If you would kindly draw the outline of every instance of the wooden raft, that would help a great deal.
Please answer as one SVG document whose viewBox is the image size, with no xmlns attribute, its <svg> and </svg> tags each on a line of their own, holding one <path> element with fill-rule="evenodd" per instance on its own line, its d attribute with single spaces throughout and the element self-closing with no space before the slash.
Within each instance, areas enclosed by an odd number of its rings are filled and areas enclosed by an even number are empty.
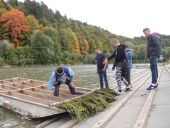
<svg viewBox="0 0 170 128">
<path fill-rule="evenodd" d="M 31 117 L 32 118 L 37 118 L 49 116 L 65 112 L 65 111 L 58 108 L 57 105 L 65 101 L 72 100 L 78 97 L 80 97 L 87 94 L 93 91 L 89 89 L 76 87 L 77 95 L 71 95 L 69 89 L 67 85 L 62 85 L 60 88 L 60 96 L 58 97 L 53 96 L 49 97 L 48 94 L 49 93 L 47 89 L 47 82 L 37 80 L 22 78 L 18 77 L 16 78 L 1 80 L 0 81 L 0 96 L 9 101 L 10 101 L 11 106 L 9 109 L 22 115 Z M 55 106 L 51 107 L 50 106 L 51 104 L 55 104 Z M 53 87 L 52 90 L 52 94 L 54 90 L 54 88 Z"/>
</svg>

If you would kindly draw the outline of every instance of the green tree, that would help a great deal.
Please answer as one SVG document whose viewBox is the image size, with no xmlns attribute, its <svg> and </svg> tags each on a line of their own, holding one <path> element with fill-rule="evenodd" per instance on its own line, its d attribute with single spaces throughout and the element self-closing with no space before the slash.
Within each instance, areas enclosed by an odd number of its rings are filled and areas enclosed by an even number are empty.
<svg viewBox="0 0 170 128">
<path fill-rule="evenodd" d="M 65 51 L 67 51 L 71 53 L 72 51 L 72 33 L 71 29 L 61 29 L 60 32 L 59 41 L 61 48 L 62 52 Z"/>
<path fill-rule="evenodd" d="M 3 42 L 0 42 L 0 57 L 3 58 L 4 58 L 4 56 L 6 52 L 7 51 L 10 44 L 9 45 L 9 41 L 5 40 L 1 41 Z"/>
<path fill-rule="evenodd" d="M 7 3 L 13 7 L 17 7 L 18 5 L 18 0 L 7 0 Z"/>
<path fill-rule="evenodd" d="M 50 37 L 50 39 L 51 37 L 54 42 L 58 42 L 59 34 L 59 33 L 55 28 L 51 27 L 45 27 L 44 32 L 44 34 Z"/>
<path fill-rule="evenodd" d="M 54 54 L 54 44 L 53 40 L 49 37 L 43 34 L 41 31 L 38 30 L 34 31 L 34 32 L 31 38 L 31 47 L 32 51 L 31 51 L 33 55 L 34 59 L 34 63 L 37 64 L 46 64 L 51 63 L 52 58 L 53 60 Z"/>
<path fill-rule="evenodd" d="M 34 15 L 38 20 L 39 18 L 39 20 L 44 18 L 43 11 L 41 7 L 40 3 L 36 2 L 37 1 L 25 0 L 23 4 L 23 11 L 24 11 L 26 15 Z"/>
<path fill-rule="evenodd" d="M 134 48 L 135 59 L 138 60 L 140 60 L 140 62 L 146 62 L 147 60 L 147 54 L 146 45 L 144 44 L 139 44 L 141 45 L 136 45 Z"/>
</svg>

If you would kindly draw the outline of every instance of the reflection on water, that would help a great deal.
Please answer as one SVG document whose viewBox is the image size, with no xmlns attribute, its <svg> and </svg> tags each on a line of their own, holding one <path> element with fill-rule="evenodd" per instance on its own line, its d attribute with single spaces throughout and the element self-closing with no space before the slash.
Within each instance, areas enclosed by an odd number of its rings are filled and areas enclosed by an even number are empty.
<svg viewBox="0 0 170 128">
<path fill-rule="evenodd" d="M 17 77 L 19 76 L 28 78 L 46 81 L 48 81 L 49 78 L 51 73 L 54 68 L 55 67 L 44 66 L 46 67 L 16 67 L 4 68 L 0 68 L 0 79 L 3 79 Z M 96 73 L 96 66 L 94 65 L 82 65 L 77 66 L 71 66 L 71 68 L 75 71 L 76 75 L 75 82 L 76 86 L 82 87 L 93 88 L 97 88 L 99 87 L 99 83 L 98 76 Z M 20 115 L 17 114 L 2 108 L 0 108 L 0 128 L 31 128 L 33 127 L 41 121 L 39 120 L 30 120 L 20 116 Z M 114 76 L 114 71 L 110 70 L 112 69 L 112 65 L 109 65 L 108 71 L 108 75 L 109 85 L 112 86 L 116 86 L 116 84 Z M 133 76 L 132 77 L 133 79 L 136 75 L 137 77 L 143 69 L 139 70 L 133 69 L 132 71 Z"/>
<path fill-rule="evenodd" d="M 27 119 L 23 117 L 22 117 L 19 115 L 8 110 L 4 109 L 0 107 L 0 128 L 33 128 L 36 124 L 40 122 L 41 121 L 30 121 Z"/>
</svg>

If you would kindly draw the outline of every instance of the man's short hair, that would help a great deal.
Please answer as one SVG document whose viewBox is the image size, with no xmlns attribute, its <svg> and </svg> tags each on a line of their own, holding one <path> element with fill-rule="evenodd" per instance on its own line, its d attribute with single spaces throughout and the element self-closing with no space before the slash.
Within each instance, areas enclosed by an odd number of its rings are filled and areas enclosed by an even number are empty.
<svg viewBox="0 0 170 128">
<path fill-rule="evenodd" d="M 97 46 L 93 49 L 95 50 L 98 49 L 96 50 L 101 50 L 99 46 Z"/>
<path fill-rule="evenodd" d="M 143 31 L 144 32 L 148 30 L 149 31 L 151 30 L 148 28 L 144 28 Z"/>
<path fill-rule="evenodd" d="M 56 70 L 56 75 L 59 75 L 60 76 L 64 74 L 64 68 L 62 67 L 58 67 Z"/>
<path fill-rule="evenodd" d="M 115 38 L 113 38 L 113 42 L 118 42 L 116 41 L 120 42 L 119 39 Z"/>
<path fill-rule="evenodd" d="M 124 45 L 126 46 L 124 47 L 129 48 L 129 45 L 127 44 Z"/>
</svg>

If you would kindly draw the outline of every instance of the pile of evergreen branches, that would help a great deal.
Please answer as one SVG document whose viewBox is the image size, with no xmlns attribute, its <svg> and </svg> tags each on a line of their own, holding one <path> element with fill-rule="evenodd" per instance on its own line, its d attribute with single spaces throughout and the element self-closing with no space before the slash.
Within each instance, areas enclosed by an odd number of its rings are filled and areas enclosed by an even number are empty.
<svg viewBox="0 0 170 128">
<path fill-rule="evenodd" d="M 86 119 L 86 118 L 104 110 L 108 105 L 116 100 L 115 96 L 115 92 L 113 90 L 109 89 L 103 89 L 101 90 L 96 90 L 91 93 L 87 94 L 89 95 L 83 96 L 82 97 L 69 101 L 65 102 L 60 105 L 61 108 L 66 110 L 71 115 L 73 119 L 77 119 L 79 121 Z"/>
</svg>

